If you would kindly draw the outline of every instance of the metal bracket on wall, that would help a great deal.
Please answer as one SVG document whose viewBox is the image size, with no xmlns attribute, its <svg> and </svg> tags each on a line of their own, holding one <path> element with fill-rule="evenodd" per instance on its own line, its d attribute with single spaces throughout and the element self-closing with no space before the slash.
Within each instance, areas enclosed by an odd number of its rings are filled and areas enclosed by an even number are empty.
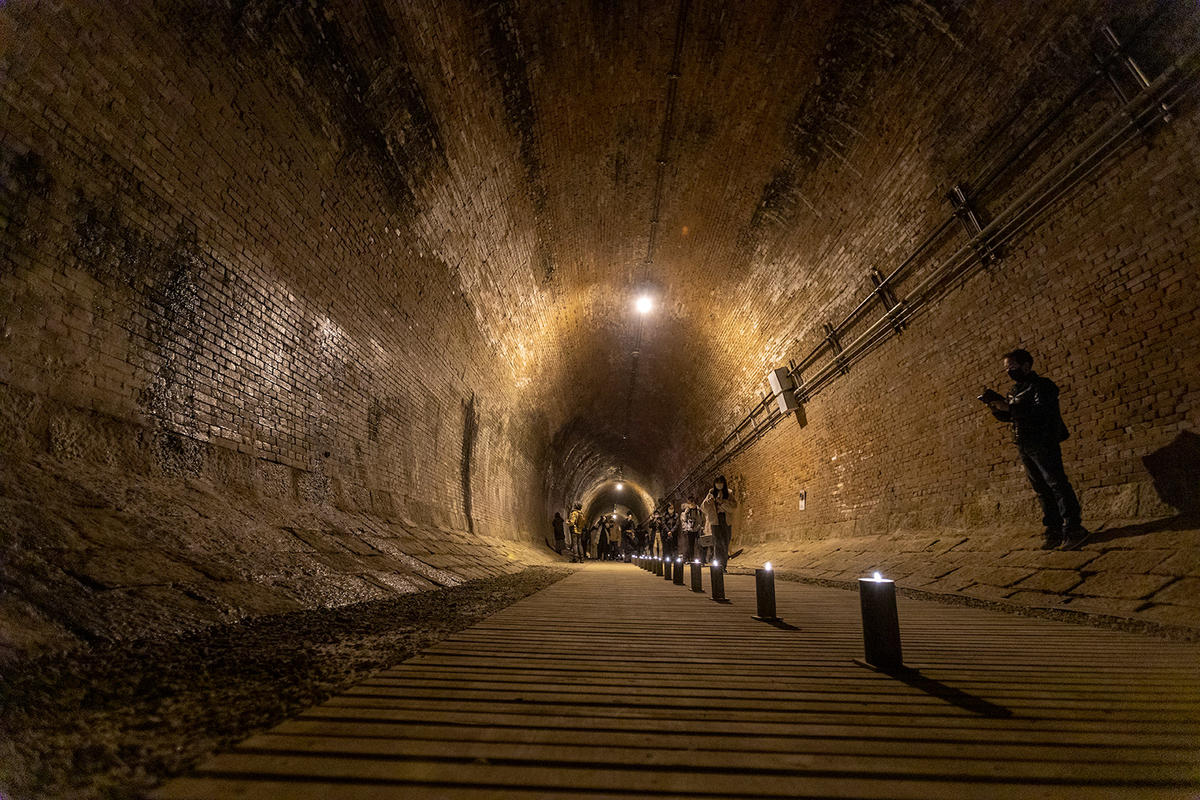
<svg viewBox="0 0 1200 800">
<path fill-rule="evenodd" d="M 873 292 L 884 305 L 886 314 L 891 323 L 894 330 L 899 334 L 903 329 L 903 324 L 898 315 L 900 304 L 894 293 L 877 268 L 870 268 L 869 276 L 875 288 Z"/>
<path fill-rule="evenodd" d="M 824 323 L 823 328 L 826 333 L 826 340 L 833 355 L 833 360 L 842 374 L 848 374 L 849 370 L 848 366 L 842 356 L 843 349 L 836 329 L 831 323 Z"/>
<path fill-rule="evenodd" d="M 796 363 L 794 359 L 789 359 L 788 366 L 788 373 L 794 383 L 794 392 L 799 402 L 802 404 L 807 400 L 807 393 L 804 380 L 800 368 Z"/>
<path fill-rule="evenodd" d="M 1149 87 L 1150 82 L 1133 57 L 1124 50 L 1124 45 L 1109 25 L 1102 28 L 1103 35 L 1113 49 L 1112 54 L 1107 58 L 1103 58 L 1097 54 L 1093 53 L 1101 68 L 1106 78 L 1123 104 L 1128 104 L 1130 98 L 1121 86 L 1119 82 L 1107 65 L 1114 61 L 1119 61 L 1125 65 L 1127 71 L 1137 86 L 1137 93 Z M 1170 122 L 1172 118 L 1168 106 L 1164 103 L 1160 103 L 1161 119 L 1166 122 Z M 1139 124 L 1138 128 L 1145 129 Z"/>
<path fill-rule="evenodd" d="M 947 196 L 953 207 L 955 216 L 959 219 L 970 239 L 972 246 L 979 258 L 982 265 L 986 267 L 995 259 L 995 255 L 991 249 L 986 239 L 981 238 L 982 228 L 977 215 L 968 198 L 961 184 L 955 185 Z"/>
</svg>

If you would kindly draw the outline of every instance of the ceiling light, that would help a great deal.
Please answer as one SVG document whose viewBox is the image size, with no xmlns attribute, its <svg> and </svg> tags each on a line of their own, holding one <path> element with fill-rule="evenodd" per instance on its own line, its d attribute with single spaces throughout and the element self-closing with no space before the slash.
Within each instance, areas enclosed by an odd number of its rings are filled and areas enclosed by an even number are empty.
<svg viewBox="0 0 1200 800">
<path fill-rule="evenodd" d="M 635 305 L 636 309 L 639 313 L 645 314 L 649 312 L 653 309 L 653 299 L 648 295 L 642 295 L 637 300 Z"/>
</svg>

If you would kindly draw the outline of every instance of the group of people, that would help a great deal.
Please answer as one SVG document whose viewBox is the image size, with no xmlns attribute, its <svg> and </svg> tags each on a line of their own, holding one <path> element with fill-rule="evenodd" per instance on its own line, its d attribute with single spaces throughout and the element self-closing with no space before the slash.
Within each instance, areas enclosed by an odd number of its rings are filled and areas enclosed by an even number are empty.
<svg viewBox="0 0 1200 800">
<path fill-rule="evenodd" d="M 557 511 L 552 521 L 554 537 L 554 550 L 561 555 L 565 551 L 571 553 L 571 563 L 578 563 L 590 558 L 601 560 L 614 560 L 625 553 L 616 545 L 631 535 L 633 524 L 629 518 L 619 525 L 614 516 L 602 515 L 588 527 L 580 502 L 576 502 L 572 510 L 566 519 Z"/>
<path fill-rule="evenodd" d="M 1022 464 L 1041 505 L 1043 516 L 1043 549 L 1078 550 L 1092 535 L 1082 524 L 1080 503 L 1064 471 L 1060 444 L 1069 434 L 1059 407 L 1059 390 L 1055 383 L 1032 370 L 1033 358 L 1027 350 L 1017 349 L 1004 355 L 1005 370 L 1014 383 L 1007 396 L 987 389 L 980 397 L 998 420 L 1012 424 L 1012 437 Z M 576 502 L 566 521 L 556 512 L 553 522 L 556 553 L 569 549 L 574 563 L 590 558 L 612 560 L 628 555 L 661 556 L 727 564 L 732 533 L 732 513 L 738 504 L 723 475 L 718 478 L 700 503 L 691 495 L 677 509 L 675 503 L 661 498 L 652 514 L 635 527 L 631 517 L 618 524 L 615 515 L 601 515 L 588 527 L 581 503 Z"/>
<path fill-rule="evenodd" d="M 628 555 L 650 555 L 693 560 L 727 562 L 732 534 L 732 513 L 738 503 L 724 476 L 719 476 L 701 502 L 691 495 L 677 509 L 674 501 L 660 499 L 654 512 L 637 526 L 630 517 L 618 524 L 615 515 L 602 515 L 588 526 L 581 503 L 576 503 L 566 519 L 556 512 L 552 524 L 555 540 L 554 548 L 557 553 L 570 552 L 572 564 L 586 559 L 615 560 Z"/>
</svg>

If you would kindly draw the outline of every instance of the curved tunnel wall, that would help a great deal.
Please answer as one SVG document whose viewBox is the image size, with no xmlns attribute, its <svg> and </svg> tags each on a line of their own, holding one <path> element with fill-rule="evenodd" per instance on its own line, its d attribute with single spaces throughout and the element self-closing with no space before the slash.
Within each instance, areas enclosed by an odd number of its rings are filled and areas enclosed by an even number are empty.
<svg viewBox="0 0 1200 800">
<path fill-rule="evenodd" d="M 38 638 L 152 629 L 136 611 L 154 604 L 190 621 L 380 596 L 538 560 L 549 516 L 619 474 L 660 497 L 761 397 L 765 372 L 806 351 L 870 290 L 869 268 L 893 266 L 947 210 L 947 188 L 983 170 L 1088 70 L 1102 20 L 1128 31 L 1156 5 L 1075 1 L 1036 12 L 1001 4 L 721 2 L 565 5 L 252 2 L 227 6 L 181 0 L 113 5 L 81 1 L 0 8 L 3 78 L 0 389 L 5 420 L 6 585 L 16 586 L 2 627 Z M 880 562 L 918 541 L 983 540 L 983 527 L 1031 518 L 1030 500 L 1007 444 L 973 401 L 980 385 L 999 385 L 998 354 L 1024 343 L 1060 383 L 1075 436 L 1066 447 L 1087 506 L 1112 519 L 1169 514 L 1139 459 L 1196 428 L 1197 125 L 1194 104 L 1182 104 L 1173 123 L 1149 134 L 1048 213 L 1044 222 L 810 404 L 807 429 L 784 424 L 724 469 L 745 500 L 736 527 L 741 544 L 780 560 L 816 541 L 887 540 L 857 560 Z M 1102 82 L 1077 117 L 980 203 L 984 215 L 1114 108 Z M 1152 73 L 1195 39 L 1195 8 L 1169 4 L 1154 46 L 1137 51 Z M 639 320 L 629 305 L 647 283 L 659 304 Z M 817 572 L 852 573 L 844 559 Z M 100 609 L 71 618 L 64 606 Z"/>
<path fill-rule="evenodd" d="M 546 528 L 544 462 L 559 408 L 530 400 L 533 329 L 508 337 L 513 309 L 537 309 L 551 264 L 538 244 L 536 199 L 528 196 L 518 140 L 502 121 L 466 142 L 453 131 L 478 125 L 454 114 L 490 113 L 488 104 L 449 104 L 434 111 L 445 85 L 418 85 L 419 39 L 379 30 L 392 23 L 346 7 L 335 19 L 314 7 L 264 3 L 232 10 L 204 3 L 11 4 L 0 12 L 6 69 L 3 80 L 3 404 L 6 445 L 6 580 L 22 603 L 7 607 L 6 635 L 48 637 L 128 635 L 154 629 L 140 610 L 157 602 L 174 625 L 234 618 L 245 613 L 360 600 L 457 580 L 543 558 L 521 542 L 540 541 Z M 477 76 L 478 86 L 459 90 L 502 103 L 491 76 Z"/>
<path fill-rule="evenodd" d="M 735 524 L 734 547 L 803 577 L 848 582 L 879 567 L 908 587 L 1026 605 L 1115 614 L 1195 626 L 1200 615 L 1184 562 L 1198 554 L 1195 528 L 1197 454 L 1198 338 L 1200 127 L 1193 99 L 1176 106 L 1173 120 L 1134 138 L 1080 184 L 1054 201 L 1035 224 L 1000 250 L 994 263 L 955 282 L 899 334 L 850 368 L 806 405 L 804 427 L 791 417 L 721 468 L 743 500 Z M 1035 29 L 1016 8 L 990 7 L 956 18 L 949 28 L 897 25 L 887 50 L 860 41 L 854 60 L 834 57 L 821 78 L 831 94 L 854 92 L 856 103 L 804 110 L 796 124 L 813 135 L 782 167 L 768 197 L 779 206 L 766 220 L 775 268 L 782 254 L 805 253 L 803 289 L 788 297 L 773 281 L 774 296 L 740 294 L 745 311 L 760 303 L 775 355 L 760 371 L 798 360 L 825 339 L 824 322 L 835 323 L 872 294 L 871 268 L 888 275 L 951 211 L 946 189 L 984 173 L 1093 69 L 1099 19 L 1126 33 L 1152 15 L 1149 7 L 1092 6 L 1092 16 L 1062 4 L 1041 14 Z M 993 420 L 976 398 L 984 386 L 1008 391 L 1000 357 L 1016 346 L 1032 351 L 1037 371 L 1057 381 L 1071 438 L 1062 444 L 1067 470 L 1083 503 L 1085 525 L 1101 529 L 1092 548 L 1079 553 L 1038 553 L 1041 514 L 1005 426 Z M 1101 79 L 974 203 L 984 223 L 1120 108 L 1116 93 Z M 1130 49 L 1155 76 L 1195 45 L 1195 9 L 1171 4 Z M 967 241 L 958 222 L 923 258 L 933 265 Z M 882 316 L 882 301 L 869 301 L 862 328 Z M 855 28 L 850 13 L 835 25 L 834 41 Z M 900 297 L 917 281 L 909 278 L 892 287 Z M 746 414 L 745 399 L 723 430 Z M 816 140 L 825 155 L 805 150 Z M 745 384 L 764 392 L 762 379 Z"/>
</svg>

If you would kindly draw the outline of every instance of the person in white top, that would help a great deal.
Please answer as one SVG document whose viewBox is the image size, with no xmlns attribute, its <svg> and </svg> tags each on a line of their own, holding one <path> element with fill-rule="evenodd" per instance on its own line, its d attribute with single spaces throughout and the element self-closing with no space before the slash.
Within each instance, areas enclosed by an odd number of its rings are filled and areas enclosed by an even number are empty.
<svg viewBox="0 0 1200 800">
<path fill-rule="evenodd" d="M 713 535 L 714 543 L 714 558 L 723 566 L 727 565 L 732 532 L 731 525 L 732 510 L 737 507 L 736 499 L 728 487 L 725 477 L 721 475 L 715 481 L 713 486 L 700 506 L 706 517 L 706 524 Z"/>
</svg>

